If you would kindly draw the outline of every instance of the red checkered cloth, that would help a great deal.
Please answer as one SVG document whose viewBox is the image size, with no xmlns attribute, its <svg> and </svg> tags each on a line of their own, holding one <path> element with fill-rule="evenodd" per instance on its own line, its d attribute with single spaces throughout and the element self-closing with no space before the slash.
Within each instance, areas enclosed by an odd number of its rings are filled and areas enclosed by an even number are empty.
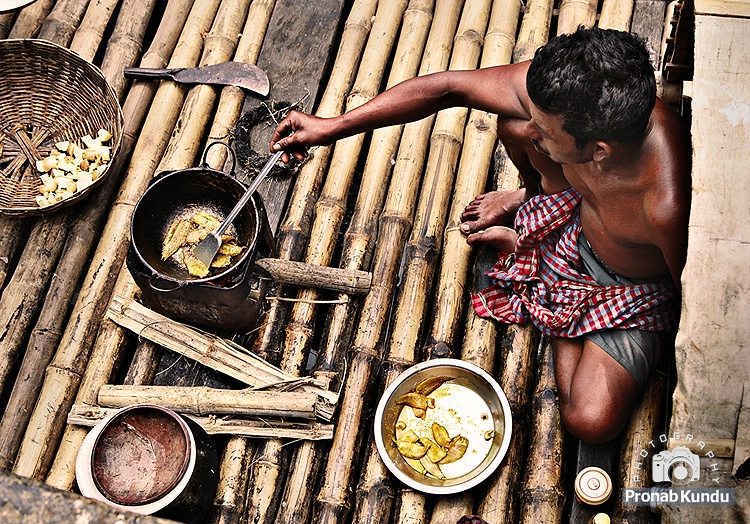
<svg viewBox="0 0 750 524">
<path fill-rule="evenodd" d="M 579 207 L 582 196 L 572 188 L 560 193 L 534 196 L 518 210 L 515 225 L 518 235 L 515 254 L 500 253 L 498 261 L 487 275 L 493 279 L 493 285 L 471 296 L 476 313 L 481 317 L 492 318 L 505 323 L 524 323 L 530 319 L 545 336 L 573 338 L 598 330 L 636 328 L 646 331 L 671 331 L 677 328 L 679 312 L 676 287 L 671 281 L 665 282 L 606 286 L 599 285 L 593 278 L 579 271 L 582 266 L 578 246 L 578 237 L 581 230 Z"/>
</svg>

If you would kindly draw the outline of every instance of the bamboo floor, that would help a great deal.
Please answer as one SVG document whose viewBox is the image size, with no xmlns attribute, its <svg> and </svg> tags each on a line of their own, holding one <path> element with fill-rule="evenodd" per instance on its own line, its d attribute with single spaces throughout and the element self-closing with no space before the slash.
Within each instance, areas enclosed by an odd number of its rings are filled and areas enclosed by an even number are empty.
<svg viewBox="0 0 750 524">
<path fill-rule="evenodd" d="M 126 137 L 107 184 L 70 210 L 38 218 L 0 217 L 0 352 L 5 363 L 1 386 L 0 469 L 75 493 L 74 459 L 88 428 L 82 418 L 68 425 L 68 417 L 98 408 L 104 385 L 213 386 L 230 392 L 250 382 L 242 347 L 294 377 L 313 377 L 315 386 L 339 399 L 332 434 L 313 441 L 310 433 L 258 436 L 232 427 L 213 437 L 221 454 L 220 483 L 206 522 L 332 522 L 455 523 L 464 515 L 479 515 L 488 522 L 587 522 L 595 510 L 576 503 L 571 482 L 576 470 L 591 464 L 606 468 L 618 486 L 638 482 L 629 477 L 637 450 L 664 425 L 668 383 L 654 379 L 630 425 L 612 445 L 593 448 L 579 445 L 562 431 L 545 343 L 530 327 L 496 325 L 475 317 L 466 300 L 490 254 L 469 249 L 458 230 L 460 210 L 473 196 L 486 190 L 518 188 L 519 177 L 496 139 L 496 119 L 482 112 L 451 109 L 420 122 L 354 137 L 315 151 L 294 176 L 269 181 L 261 188 L 281 259 L 370 272 L 373 280 L 367 296 L 272 283 L 259 324 L 241 333 L 170 330 L 169 321 L 146 316 L 142 324 L 133 324 L 141 295 L 125 266 L 132 209 L 154 174 L 198 165 L 207 143 L 229 140 L 240 158 L 242 148 L 266 155 L 272 124 L 248 125 L 243 116 L 283 100 L 325 117 L 363 103 L 389 85 L 414 75 L 447 69 L 474 68 L 528 59 L 549 37 L 582 24 L 633 30 L 646 37 L 659 61 L 668 3 L 660 0 L 526 0 L 319 0 L 310 3 L 297 0 L 39 0 L 19 11 L 0 14 L 0 38 L 44 38 L 70 48 L 101 67 L 123 105 Z M 419 361 L 444 357 L 463 358 L 493 374 L 501 383 L 514 411 L 513 440 L 506 460 L 494 476 L 469 492 L 444 497 L 426 496 L 401 486 L 385 470 L 371 441 L 371 422 L 380 391 L 402 370 Z M 190 67 L 231 60 L 256 63 L 268 73 L 272 88 L 267 100 L 236 89 L 124 80 L 123 66 Z M 616 522 L 657 522 L 657 514 L 618 507 L 613 498 L 604 508 Z M 204 158 L 208 166 L 228 170 L 227 152 L 216 149 Z M 231 347 L 236 365 L 219 348 Z M 168 326 L 157 333 L 150 322 Z M 236 169 L 246 176 L 247 162 Z"/>
</svg>

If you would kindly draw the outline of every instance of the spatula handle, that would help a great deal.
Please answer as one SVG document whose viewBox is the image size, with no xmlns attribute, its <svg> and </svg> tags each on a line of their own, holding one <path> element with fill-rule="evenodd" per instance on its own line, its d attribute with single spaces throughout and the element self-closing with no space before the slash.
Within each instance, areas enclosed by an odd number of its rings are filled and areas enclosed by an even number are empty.
<svg viewBox="0 0 750 524">
<path fill-rule="evenodd" d="M 271 156 L 259 173 L 253 180 L 239 201 L 226 217 L 217 231 L 216 234 L 220 237 L 229 226 L 244 207 L 255 192 L 263 180 L 270 172 L 283 153 L 283 151 L 278 151 Z"/>
</svg>

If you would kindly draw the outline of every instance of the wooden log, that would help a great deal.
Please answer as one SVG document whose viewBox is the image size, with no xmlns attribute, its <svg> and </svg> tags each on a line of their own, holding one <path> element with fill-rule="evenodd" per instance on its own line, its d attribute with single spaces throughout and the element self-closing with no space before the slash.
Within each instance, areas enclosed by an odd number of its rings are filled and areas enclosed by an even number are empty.
<svg viewBox="0 0 750 524">
<path fill-rule="evenodd" d="M 109 379 L 120 357 L 120 348 L 124 346 L 126 331 L 105 318 L 102 323 L 93 350 L 94 354 L 102 354 L 94 359 L 99 365 L 86 367 L 88 373 L 83 379 L 82 390 L 88 403 L 95 403 L 97 389 Z M 152 43 L 141 62 L 141 66 L 161 68 L 166 67 L 192 5 L 192 1 L 170 0 L 165 9 L 163 19 L 153 38 Z M 115 163 L 123 162 L 127 165 L 128 153 L 132 150 L 156 91 L 155 83 L 137 81 L 130 89 L 123 109 L 125 120 L 120 157 L 115 159 Z M 77 426 L 68 426 L 61 441 L 61 445 L 47 478 L 49 484 L 62 489 L 71 489 L 74 479 L 74 464 L 77 453 L 87 431 Z M 124 5 L 113 32 L 113 37 L 141 25 L 132 23 L 131 10 L 126 11 Z M 114 286 L 119 293 L 132 296 L 136 288 L 127 270 L 123 269 Z M 110 282 L 97 279 L 86 291 L 99 300 L 108 300 Z M 110 260 L 107 253 L 99 254 L 98 262 L 113 271 L 118 263 L 122 266 L 122 259 Z M 105 56 L 105 63 L 112 52 L 114 61 L 124 54 L 115 52 L 111 45 Z M 141 174 L 135 170 L 131 175 L 130 185 Z M 126 202 L 118 211 L 125 212 L 132 208 Z M 95 314 L 87 320 L 93 323 L 98 318 Z M 132 194 L 133 199 L 138 198 L 135 189 Z M 131 5 L 131 9 L 136 9 L 138 5 Z"/>
<path fill-rule="evenodd" d="M 469 515 L 473 513 L 473 494 L 469 491 L 448 496 L 437 498 L 430 520 L 431 524 L 456 524 L 464 515 Z"/>
<path fill-rule="evenodd" d="M 69 46 L 73 38 L 75 32 L 80 24 L 90 0 L 58 0 L 44 21 L 39 31 L 38 38 L 51 41 L 59 44 L 65 47 Z"/>
<path fill-rule="evenodd" d="M 333 147 L 317 147 L 300 169 L 293 188 L 287 215 L 277 234 L 277 250 L 279 259 L 298 260 L 302 258 L 310 232 L 315 203 L 320 192 L 324 175 Z M 376 0 L 355 0 L 345 23 L 329 80 L 316 111 L 316 116 L 327 117 L 338 116 L 343 110 L 346 96 L 353 85 L 357 69 L 371 26 L 377 4 Z M 290 309 L 283 302 L 273 302 L 270 307 L 261 325 L 252 349 L 257 353 L 272 362 L 280 361 L 280 337 Z M 280 294 L 288 292 L 282 287 Z"/>
<path fill-rule="evenodd" d="M 324 514 L 329 521 L 334 521 L 348 512 L 348 485 L 351 479 L 353 465 L 358 459 L 354 456 L 363 438 L 361 424 L 363 405 L 369 398 L 372 386 L 372 376 L 380 362 L 380 350 L 385 334 L 389 309 L 397 278 L 402 253 L 410 230 L 431 128 L 434 120 L 433 116 L 405 126 L 379 226 L 379 239 L 374 256 L 372 289 L 365 299 L 349 357 L 350 369 L 344 384 L 336 432 L 323 476 L 323 483 L 314 508 L 315 519 Z M 447 66 L 463 0 L 438 0 L 419 75 L 444 70 Z"/>
<path fill-rule="evenodd" d="M 285 384 L 313 392 L 328 400 L 331 405 L 336 404 L 337 394 L 312 384 L 312 380 L 299 378 L 285 372 L 261 359 L 237 344 L 217 336 L 172 320 L 148 309 L 134 301 L 122 301 L 121 297 L 113 296 L 108 313 L 112 320 L 136 333 L 140 336 L 182 355 L 214 369 L 251 386 L 260 387 L 281 386 Z M 334 415 L 331 408 L 329 416 Z"/>
<path fill-rule="evenodd" d="M 550 24 L 554 2 L 551 0 L 529 0 L 526 4 L 526 6 L 513 55 L 513 62 L 519 62 L 532 59 L 536 49 L 547 42 L 549 38 Z"/>
<path fill-rule="evenodd" d="M 427 522 L 427 515 L 426 498 L 423 494 L 407 488 L 401 490 L 393 520 L 394 524 L 423 524 Z"/>
<path fill-rule="evenodd" d="M 46 18 L 55 4 L 55 0 L 37 0 L 21 10 L 7 38 L 35 38 Z"/>
<path fill-rule="evenodd" d="M 260 438 L 305 439 L 313 440 L 330 439 L 333 433 L 333 428 L 332 424 L 289 422 L 232 418 L 204 417 L 185 415 L 197 423 L 210 435 L 239 435 L 247 437 Z M 116 409 L 87 405 L 77 405 L 73 404 L 67 418 L 69 424 L 92 427 L 108 415 L 116 411 Z"/>
<path fill-rule="evenodd" d="M 654 375 L 649 381 L 638 405 L 633 412 L 625 429 L 621 448 L 618 486 L 622 489 L 639 489 L 648 488 L 653 485 L 650 469 L 640 453 L 644 450 L 652 456 L 655 452 L 649 443 L 653 441 L 658 441 L 660 430 L 663 426 L 665 414 L 664 408 L 667 394 L 665 379 Z M 613 514 L 613 522 L 620 524 L 649 524 L 655 522 L 655 516 L 652 512 L 650 507 L 628 506 L 622 506 L 622 497 L 616 497 L 616 504 Z"/>
<path fill-rule="evenodd" d="M 90 0 L 84 15 L 73 36 L 70 45 L 71 49 L 86 49 L 90 51 L 89 56 L 83 55 L 88 61 L 93 61 L 97 51 L 102 41 L 103 36 L 111 17 L 120 0 Z M 149 15 L 150 11 L 142 11 L 141 14 Z M 137 32 L 134 36 L 136 40 L 138 39 Z M 146 21 L 149 16 L 145 16 Z"/>
<path fill-rule="evenodd" d="M 277 282 L 337 291 L 347 294 L 363 295 L 369 291 L 372 279 L 371 273 L 353 268 L 335 268 L 279 259 L 258 259 L 254 264 L 267 273 Z"/>
<path fill-rule="evenodd" d="M 634 5 L 631 23 L 629 30 L 636 33 L 640 36 L 645 39 L 651 60 L 652 64 L 659 64 L 662 36 L 664 31 L 666 6 L 667 2 L 663 0 L 637 0 Z"/>
<path fill-rule="evenodd" d="M 152 383 L 157 371 L 161 355 L 162 348 L 150 341 L 140 341 L 135 350 L 123 382 L 126 385 L 147 385 Z M 117 331 L 125 331 L 118 326 Z"/>
<path fill-rule="evenodd" d="M 64 418 L 51 416 L 69 408 L 76 393 L 92 347 L 94 338 L 114 284 L 110 276 L 122 267 L 128 244 L 130 216 L 135 203 L 143 192 L 166 145 L 167 136 L 177 119 L 185 88 L 164 83 L 159 88 L 137 144 L 121 190 L 110 214 L 72 314 L 76 321 L 67 325 L 57 353 L 48 370 L 48 376 L 66 376 L 66 382 L 44 384 L 38 402 L 23 440 L 16 463 L 15 472 L 24 476 L 40 477 L 46 472 L 59 439 Z M 182 37 L 185 44 L 172 58 L 169 66 L 195 66 L 200 48 L 194 44 L 202 41 L 202 36 L 216 11 L 216 4 L 211 0 L 195 3 Z M 53 406 L 54 413 L 48 413 L 47 406 Z"/>
<path fill-rule="evenodd" d="M 10 12 L 0 14 L 0 39 L 6 39 L 12 28 L 18 14 L 15 10 Z"/>
<path fill-rule="evenodd" d="M 634 5 L 634 0 L 605 0 L 602 5 L 601 11 L 597 26 L 603 29 L 629 30 L 633 13 Z"/>
<path fill-rule="evenodd" d="M 557 35 L 574 33 L 580 25 L 586 27 L 593 27 L 596 22 L 598 4 L 598 0 L 562 0 L 559 8 L 557 26 Z"/>
<path fill-rule="evenodd" d="M 134 65 L 141 56 L 143 51 L 143 36 L 152 17 L 157 0 L 123 0 L 115 26 L 107 42 L 106 49 L 102 63 L 102 72 L 121 100 L 127 93 L 126 89 L 130 82 L 124 78 L 123 68 Z M 193 0 L 187 0 L 183 6 L 183 12 L 188 12 Z M 163 37 L 157 33 L 154 37 L 155 41 L 163 42 Z M 172 12 L 168 6 L 165 10 L 165 16 L 171 16 Z M 182 18 L 178 15 L 173 20 L 176 25 Z M 75 45 L 79 36 L 77 32 L 71 45 Z M 84 19 L 89 16 L 90 7 Z M 94 34 L 99 34 L 96 28 Z M 143 121 L 139 118 L 139 125 Z M 96 16 L 93 11 L 91 16 Z"/>
<path fill-rule="evenodd" d="M 0 500 L 4 501 L 0 509 L 0 521 L 7 523 L 36 522 L 49 524 L 69 522 L 107 524 L 173 524 L 175 521 L 121 511 L 103 503 L 75 494 L 53 489 L 45 485 L 0 471 Z"/>
<path fill-rule="evenodd" d="M 258 391 L 251 388 L 240 390 L 230 390 L 211 388 L 203 386 L 143 386 L 105 385 L 99 390 L 98 404 L 104 407 L 125 407 L 132 404 L 158 404 L 179 412 L 202 416 L 208 414 L 285 417 L 312 419 L 316 418 L 316 405 L 320 399 L 315 393 L 300 391 Z"/>
<path fill-rule="evenodd" d="M 528 456 L 520 495 L 521 499 L 518 523 L 560 523 L 562 516 L 565 497 L 562 472 L 563 452 L 563 438 L 564 432 L 561 423 L 558 395 L 555 382 L 551 348 L 548 341 L 543 341 L 536 384 L 533 396 L 533 411 Z"/>
<path fill-rule="evenodd" d="M 0 217 L 0 289 L 4 287 L 8 273 L 9 266 L 15 256 L 18 249 L 23 249 L 25 239 L 28 238 L 28 230 L 34 219 L 26 220 L 15 217 L 4 215 Z"/>
</svg>

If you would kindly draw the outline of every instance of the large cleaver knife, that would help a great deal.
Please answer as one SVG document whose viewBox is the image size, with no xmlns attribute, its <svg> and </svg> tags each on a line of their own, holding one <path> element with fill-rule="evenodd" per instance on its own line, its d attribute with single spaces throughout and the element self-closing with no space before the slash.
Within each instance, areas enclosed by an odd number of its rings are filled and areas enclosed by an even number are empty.
<svg viewBox="0 0 750 524">
<path fill-rule="evenodd" d="M 178 68 L 164 69 L 128 67 L 124 69 L 124 76 L 135 78 L 148 78 L 171 79 L 179 83 L 198 84 L 230 85 L 246 89 L 265 96 L 270 92 L 269 80 L 265 72 L 256 65 L 242 62 L 226 62 L 217 64 L 194 68 Z"/>
</svg>

